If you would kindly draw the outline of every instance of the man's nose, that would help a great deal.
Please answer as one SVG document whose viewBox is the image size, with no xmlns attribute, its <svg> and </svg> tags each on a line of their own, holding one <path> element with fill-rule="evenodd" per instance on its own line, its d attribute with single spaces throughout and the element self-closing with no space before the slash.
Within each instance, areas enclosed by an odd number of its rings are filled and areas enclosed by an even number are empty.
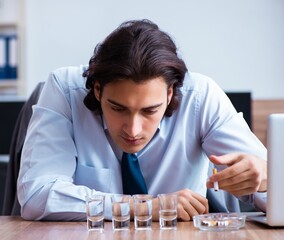
<svg viewBox="0 0 284 240">
<path fill-rule="evenodd" d="M 130 137 L 134 137 L 140 134 L 142 130 L 142 120 L 140 116 L 138 115 L 132 115 L 134 116 L 129 116 L 129 117 L 126 124 L 125 125 L 125 131 Z"/>
</svg>

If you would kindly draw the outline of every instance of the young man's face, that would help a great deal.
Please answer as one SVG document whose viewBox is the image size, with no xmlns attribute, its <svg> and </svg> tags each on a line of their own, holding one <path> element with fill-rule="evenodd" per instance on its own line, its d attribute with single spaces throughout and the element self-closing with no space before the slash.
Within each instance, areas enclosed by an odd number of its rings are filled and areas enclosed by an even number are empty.
<svg viewBox="0 0 284 240">
<path fill-rule="evenodd" d="M 108 84 L 104 87 L 101 99 L 99 98 L 100 94 L 99 84 L 95 84 L 95 97 L 101 102 L 101 106 L 106 123 L 110 134 L 115 143 L 124 151 L 130 153 L 135 153 L 142 149 L 152 138 L 156 131 L 168 105 L 172 97 L 173 91 L 172 87 L 168 88 L 163 78 L 159 77 L 138 84 L 130 80 L 126 80 L 115 82 Z"/>
</svg>

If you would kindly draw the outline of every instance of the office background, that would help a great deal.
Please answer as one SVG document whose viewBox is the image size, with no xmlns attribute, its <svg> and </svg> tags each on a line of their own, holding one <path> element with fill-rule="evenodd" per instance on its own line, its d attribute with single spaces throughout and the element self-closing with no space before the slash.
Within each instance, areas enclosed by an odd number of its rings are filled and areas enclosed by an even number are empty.
<svg viewBox="0 0 284 240">
<path fill-rule="evenodd" d="M 9 98 L 21 105 L 39 81 L 45 81 L 51 71 L 59 67 L 71 65 L 87 64 L 95 46 L 122 22 L 126 20 L 147 18 L 157 23 L 161 28 L 172 36 L 178 46 L 181 55 L 187 63 L 190 71 L 200 72 L 211 77 L 227 92 L 251 93 L 253 112 L 253 130 L 260 140 L 265 144 L 266 138 L 266 118 L 269 113 L 276 112 L 284 112 L 284 19 L 284 0 L 179 0 L 175 1 L 165 0 L 123 0 L 119 1 L 111 0 L 0 0 L 0 35 L 10 31 L 17 35 L 17 78 L 5 82 L 0 79 L 0 90 L 11 86 L 17 88 L 17 94 L 25 97 L 19 98 L 14 95 Z M 2 197 L 8 158 L 4 158 L 4 162 L 0 159 L 0 193 Z M 1 111 L 2 120 L 4 114 L 9 111 Z M 0 207 L 3 201 L 0 197 Z M 16 115 L 12 120 L 16 122 Z M 4 130 L 9 129 L 1 125 Z M 5 107 L 5 101 L 1 106 Z M 12 123 L 10 119 L 6 122 Z"/>
<path fill-rule="evenodd" d="M 141 1 L 129 0 L 114 1 L 110 0 L 101 1 L 92 0 L 0 0 L 0 21 L 16 21 L 18 29 L 20 44 L 20 53 L 19 70 L 21 94 L 29 94 L 35 86 L 38 81 L 44 81 L 52 70 L 62 66 L 86 64 L 91 56 L 94 46 L 122 22 L 126 20 L 146 18 L 153 20 L 164 30 L 172 35 L 177 44 L 181 54 L 188 64 L 190 70 L 199 72 L 211 76 L 225 91 L 251 91 L 253 99 L 284 99 L 284 78 L 284 0 L 198 0 L 180 0 L 176 1 L 162 0 L 145 0 Z M 8 15 L 7 10 L 16 12 Z"/>
</svg>

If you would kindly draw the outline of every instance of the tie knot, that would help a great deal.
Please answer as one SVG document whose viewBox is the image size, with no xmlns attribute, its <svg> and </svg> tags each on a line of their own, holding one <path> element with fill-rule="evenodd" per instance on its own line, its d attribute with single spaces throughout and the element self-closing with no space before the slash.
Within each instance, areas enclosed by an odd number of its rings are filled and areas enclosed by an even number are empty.
<svg viewBox="0 0 284 240">
<path fill-rule="evenodd" d="M 128 153 L 124 152 L 122 158 L 123 159 L 127 159 L 133 161 L 137 161 L 138 160 L 136 154 L 132 153 Z"/>
</svg>

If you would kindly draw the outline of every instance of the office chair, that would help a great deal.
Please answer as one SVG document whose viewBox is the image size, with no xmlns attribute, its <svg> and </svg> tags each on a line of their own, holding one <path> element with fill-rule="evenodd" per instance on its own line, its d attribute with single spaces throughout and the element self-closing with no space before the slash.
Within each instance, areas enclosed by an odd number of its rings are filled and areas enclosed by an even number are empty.
<svg viewBox="0 0 284 240">
<path fill-rule="evenodd" d="M 28 125 L 32 114 L 32 106 L 37 103 L 39 97 L 44 84 L 44 82 L 40 82 L 36 87 L 27 101 L 26 101 L 21 110 L 18 117 L 13 134 L 10 146 L 9 156 L 9 160 L 7 170 L 5 189 L 2 214 L 4 215 L 19 216 L 20 214 L 20 205 L 18 201 L 17 194 L 17 181 L 20 165 L 21 153 L 25 138 L 27 130 Z"/>
</svg>

